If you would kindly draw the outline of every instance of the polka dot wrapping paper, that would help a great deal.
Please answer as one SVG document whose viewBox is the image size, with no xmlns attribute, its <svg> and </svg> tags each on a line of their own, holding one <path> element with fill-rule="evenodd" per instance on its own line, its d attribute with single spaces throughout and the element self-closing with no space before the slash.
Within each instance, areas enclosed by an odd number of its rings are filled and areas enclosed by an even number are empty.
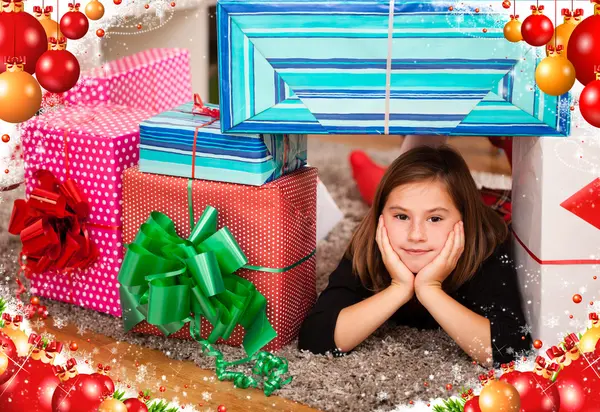
<svg viewBox="0 0 600 412">
<path fill-rule="evenodd" d="M 284 268 L 292 265 L 308 255 L 316 248 L 316 197 L 317 169 L 305 167 L 261 186 L 253 186 L 213 181 L 193 180 L 192 190 L 194 221 L 198 220 L 207 205 L 213 206 L 218 212 L 218 229 L 227 226 L 248 258 L 249 265 L 273 268 Z M 263 349 L 278 350 L 296 337 L 301 323 L 316 300 L 316 261 L 314 256 L 284 273 L 277 273 L 240 269 L 236 274 L 252 282 L 267 299 L 267 315 L 278 336 Z M 190 235 L 190 221 L 188 211 L 188 179 L 140 172 L 136 166 L 125 171 L 123 178 L 123 240 L 125 244 L 132 242 L 141 226 L 153 211 L 163 212 L 173 220 L 177 233 L 185 239 Z M 236 346 L 242 345 L 244 330 L 238 325 L 231 336 L 225 343 Z M 158 335 L 163 335 L 155 326 L 142 322 L 133 331 Z M 171 337 L 191 339 L 188 324 Z M 202 337 L 206 339 L 213 328 L 204 318 L 202 324 Z"/>
<path fill-rule="evenodd" d="M 119 105 L 125 105 L 151 111 L 156 114 L 170 109 L 188 101 L 193 97 L 191 85 L 190 58 L 189 51 L 185 49 L 173 48 L 154 48 L 119 59 L 82 73 L 78 82 L 73 88 L 63 94 L 66 103 L 71 104 L 87 104 L 101 102 Z"/>
<path fill-rule="evenodd" d="M 32 275 L 31 282 L 32 292 L 41 296 L 74 304 L 116 316 L 121 316 L 117 277 L 123 257 L 121 225 L 122 197 L 122 171 L 138 163 L 139 143 L 139 123 L 152 114 L 144 110 L 121 106 L 100 104 L 90 107 L 81 105 L 64 107 L 57 111 L 34 118 L 23 125 L 23 143 L 27 198 L 38 183 L 32 176 L 37 170 L 46 169 L 53 173 L 61 182 L 65 181 L 67 174 L 65 150 L 65 131 L 67 138 L 69 176 L 75 180 L 90 206 L 88 221 L 89 236 L 99 249 L 101 255 L 92 266 L 85 270 L 68 274 L 55 271 Z"/>
</svg>

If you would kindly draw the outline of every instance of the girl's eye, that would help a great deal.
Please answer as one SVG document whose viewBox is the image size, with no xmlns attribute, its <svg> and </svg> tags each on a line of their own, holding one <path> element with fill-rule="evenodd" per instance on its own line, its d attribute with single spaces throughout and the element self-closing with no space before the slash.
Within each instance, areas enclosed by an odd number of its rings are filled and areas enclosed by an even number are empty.
<svg viewBox="0 0 600 412">
<path fill-rule="evenodd" d="M 395 216 L 397 219 L 402 220 L 407 220 L 408 218 L 408 216 L 404 214 L 399 214 Z"/>
<path fill-rule="evenodd" d="M 436 223 L 442 221 L 442 218 L 438 216 L 434 216 L 429 219 L 429 220 L 434 223 Z"/>
</svg>

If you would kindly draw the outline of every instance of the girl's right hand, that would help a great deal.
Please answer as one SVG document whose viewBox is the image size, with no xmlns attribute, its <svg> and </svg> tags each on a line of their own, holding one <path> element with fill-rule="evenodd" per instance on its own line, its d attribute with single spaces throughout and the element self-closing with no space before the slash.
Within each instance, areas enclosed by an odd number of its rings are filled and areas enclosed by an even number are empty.
<svg viewBox="0 0 600 412">
<path fill-rule="evenodd" d="M 415 275 L 407 268 L 398 255 L 392 248 L 382 216 L 380 215 L 376 235 L 376 241 L 382 256 L 383 262 L 392 280 L 392 285 L 401 287 L 405 292 L 409 292 L 411 297 L 414 293 L 414 289 Z"/>
</svg>

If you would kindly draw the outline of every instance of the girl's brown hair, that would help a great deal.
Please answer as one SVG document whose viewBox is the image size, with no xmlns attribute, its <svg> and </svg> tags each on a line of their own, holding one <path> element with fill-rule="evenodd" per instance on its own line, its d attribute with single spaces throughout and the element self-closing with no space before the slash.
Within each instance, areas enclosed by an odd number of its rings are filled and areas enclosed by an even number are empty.
<svg viewBox="0 0 600 412">
<path fill-rule="evenodd" d="M 456 151 L 446 145 L 436 148 L 422 146 L 411 150 L 398 157 L 388 168 L 377 189 L 372 207 L 354 233 L 344 255 L 353 261 L 353 270 L 360 278 L 364 286 L 376 292 L 382 290 L 392 282 L 383 262 L 381 254 L 375 239 L 378 219 L 389 196 L 393 189 L 409 183 L 437 180 L 444 183 L 455 205 L 460 212 L 464 223 L 465 241 L 464 250 L 453 273 L 444 282 L 443 289 L 448 292 L 455 291 L 475 274 L 481 265 L 508 236 L 508 229 L 501 216 L 484 203 L 465 161 Z"/>
</svg>

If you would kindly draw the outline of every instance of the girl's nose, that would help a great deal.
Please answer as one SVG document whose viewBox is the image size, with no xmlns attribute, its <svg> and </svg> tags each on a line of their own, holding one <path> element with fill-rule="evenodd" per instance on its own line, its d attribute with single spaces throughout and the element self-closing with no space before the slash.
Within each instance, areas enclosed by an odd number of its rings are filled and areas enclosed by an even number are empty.
<svg viewBox="0 0 600 412">
<path fill-rule="evenodd" d="M 408 236 L 409 241 L 416 242 L 421 242 L 426 241 L 426 234 L 424 229 L 421 224 L 417 222 L 418 223 L 413 223 L 411 224 Z"/>
</svg>

